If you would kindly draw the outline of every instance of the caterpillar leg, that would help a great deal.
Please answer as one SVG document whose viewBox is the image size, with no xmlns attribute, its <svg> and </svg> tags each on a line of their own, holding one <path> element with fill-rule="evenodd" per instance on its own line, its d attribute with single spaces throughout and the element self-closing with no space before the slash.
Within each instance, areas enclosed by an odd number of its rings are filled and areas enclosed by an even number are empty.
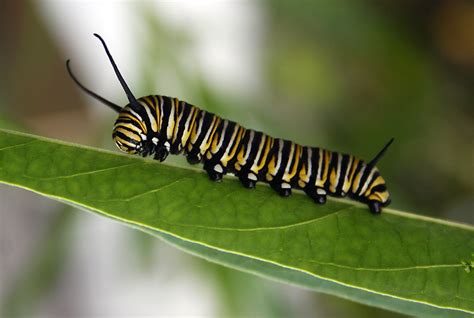
<svg viewBox="0 0 474 318">
<path fill-rule="evenodd" d="M 193 164 L 192 165 L 200 163 L 201 159 L 198 155 L 192 155 L 188 154 L 186 157 L 187 160 L 189 164 Z"/>
<path fill-rule="evenodd" d="M 156 150 L 154 155 L 154 159 L 159 161 L 162 162 L 166 159 L 169 154 L 169 150 L 164 146 L 158 146 Z"/>
<path fill-rule="evenodd" d="M 285 182 L 278 183 L 276 182 L 271 182 L 270 184 L 273 189 L 281 196 L 283 197 L 287 197 L 291 195 L 292 191 L 291 190 L 291 185 Z"/>
<path fill-rule="evenodd" d="M 220 163 L 214 164 L 208 161 L 204 164 L 204 168 L 208 174 L 209 178 L 213 181 L 219 182 L 222 181 L 223 176 L 225 172 L 221 164 Z"/>
<path fill-rule="evenodd" d="M 382 209 L 382 204 L 378 201 L 376 201 L 372 200 L 368 202 L 368 206 L 372 214 L 380 214 Z"/>
<path fill-rule="evenodd" d="M 316 203 L 321 204 L 325 204 L 327 200 L 327 195 L 325 190 L 321 188 L 313 187 L 308 187 L 310 188 L 306 188 L 305 191 L 309 197 L 310 196 Z"/>
<path fill-rule="evenodd" d="M 245 173 L 239 174 L 239 179 L 243 186 L 246 188 L 252 189 L 255 188 L 256 184 L 256 183 L 258 180 L 257 176 L 253 173 L 251 172 L 247 172 L 249 173 Z"/>
</svg>

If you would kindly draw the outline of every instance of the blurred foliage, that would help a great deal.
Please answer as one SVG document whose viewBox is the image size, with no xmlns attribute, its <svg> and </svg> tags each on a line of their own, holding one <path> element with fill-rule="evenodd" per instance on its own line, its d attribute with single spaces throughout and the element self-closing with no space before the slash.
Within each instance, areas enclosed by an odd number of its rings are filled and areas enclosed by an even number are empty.
<svg viewBox="0 0 474 318">
<path fill-rule="evenodd" d="M 0 20 L 0 66 L 2 72 L 0 79 L 0 95 L 3 102 L 0 107 L 1 112 L 21 125 L 28 127 L 29 131 L 33 131 L 46 136 L 55 137 L 77 142 L 87 140 L 89 136 L 84 134 L 90 121 L 86 120 L 85 106 L 80 102 L 79 93 L 72 85 L 64 85 L 70 81 L 64 69 L 64 57 L 43 24 L 30 1 L 12 1 L 8 0 L 1 3 Z M 1 107 L 4 105 L 14 105 L 14 107 Z"/>
<path fill-rule="evenodd" d="M 28 261 L 23 264 L 16 276 L 13 284 L 7 289 L 6 295 L 0 301 L 0 316 L 5 317 L 34 316 L 38 307 L 48 297 L 48 291 L 53 291 L 57 282 L 66 264 L 65 261 L 70 252 L 69 248 L 71 244 L 70 233 L 75 216 L 72 212 L 72 208 L 66 205 L 62 205 L 57 211 L 55 211 L 45 235 L 38 240 L 38 247 L 30 256 Z"/>
</svg>

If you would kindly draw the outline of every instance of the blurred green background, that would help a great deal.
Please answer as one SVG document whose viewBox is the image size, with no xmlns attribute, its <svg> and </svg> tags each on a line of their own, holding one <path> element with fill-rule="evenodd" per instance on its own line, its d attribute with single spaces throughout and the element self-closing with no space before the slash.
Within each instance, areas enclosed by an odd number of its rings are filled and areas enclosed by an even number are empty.
<svg viewBox="0 0 474 318">
<path fill-rule="evenodd" d="M 71 57 L 73 69 L 87 86 L 119 104 L 124 104 L 126 100 L 99 43 L 91 34 L 96 31 L 105 38 L 120 68 L 136 96 L 155 94 L 175 96 L 249 127 L 305 144 L 351 153 L 370 159 L 391 136 L 396 141 L 379 166 L 393 195 L 392 208 L 473 224 L 474 218 L 474 2 L 461 0 L 363 1 L 261 1 L 239 0 L 217 1 L 6 1 L 0 3 L 0 127 L 20 130 L 83 144 L 112 149 L 111 132 L 114 114 L 79 91 L 68 77 L 63 63 Z M 396 317 L 400 315 L 266 280 L 215 265 L 185 254 L 152 238 L 114 223 L 58 204 L 25 191 L 1 185 L 0 193 L 0 317 L 31 316 L 146 316 L 275 317 Z M 183 158 L 171 158 L 180 165 Z"/>
</svg>

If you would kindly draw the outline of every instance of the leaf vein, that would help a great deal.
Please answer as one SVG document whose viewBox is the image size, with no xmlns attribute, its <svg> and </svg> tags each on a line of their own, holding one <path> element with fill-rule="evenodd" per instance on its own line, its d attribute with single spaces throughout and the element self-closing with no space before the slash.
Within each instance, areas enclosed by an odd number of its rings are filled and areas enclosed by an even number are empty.
<svg viewBox="0 0 474 318">
<path fill-rule="evenodd" d="M 36 177 L 25 175 L 23 176 L 29 178 L 43 181 L 48 180 L 56 180 L 72 178 L 80 176 L 93 174 L 97 173 L 102 172 L 128 167 L 136 165 L 140 165 L 145 164 L 142 162 L 136 162 L 132 163 L 116 166 L 93 170 L 81 172 L 69 175 L 65 175 L 50 177 Z"/>
<path fill-rule="evenodd" d="M 17 144 L 1 148 L 0 147 L 0 151 L 2 151 L 14 148 L 25 146 L 29 144 L 31 144 L 37 142 L 37 140 L 32 140 L 21 144 Z"/>
<path fill-rule="evenodd" d="M 324 262 L 313 260 L 306 260 L 300 259 L 300 261 L 308 262 L 318 264 L 316 265 L 333 266 L 339 268 L 358 271 L 363 271 L 386 272 L 404 271 L 411 270 L 431 269 L 446 268 L 455 268 L 462 266 L 459 264 L 447 264 L 425 265 L 420 265 L 405 267 L 381 268 L 372 268 L 356 267 L 345 265 L 343 265 L 331 262 Z"/>
<path fill-rule="evenodd" d="M 302 226 L 309 224 L 318 222 L 328 218 L 333 217 L 337 215 L 342 212 L 352 209 L 352 207 L 345 207 L 345 208 L 337 210 L 321 217 L 316 218 L 296 223 L 284 225 L 268 227 L 248 228 L 242 228 L 220 227 L 208 226 L 195 224 L 175 223 L 171 223 L 163 220 L 161 221 L 169 225 L 178 226 L 198 228 L 210 230 L 226 231 L 249 232 L 257 231 L 280 230 L 285 229 Z"/>
</svg>

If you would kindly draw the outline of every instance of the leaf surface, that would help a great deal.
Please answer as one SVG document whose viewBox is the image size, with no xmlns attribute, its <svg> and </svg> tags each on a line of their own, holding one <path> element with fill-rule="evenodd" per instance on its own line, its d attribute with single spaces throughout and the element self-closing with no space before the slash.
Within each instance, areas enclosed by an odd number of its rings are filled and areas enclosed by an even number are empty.
<svg viewBox="0 0 474 318">
<path fill-rule="evenodd" d="M 462 261 L 470 262 L 474 248 L 474 227 L 386 209 L 380 216 L 372 216 L 365 206 L 344 200 L 330 200 L 324 205 L 316 205 L 302 193 L 297 192 L 290 198 L 281 198 L 265 185 L 259 186 L 253 191 L 243 188 L 237 180 L 228 176 L 222 183 L 212 183 L 202 171 L 170 166 L 153 161 L 55 141 L 35 136 L 0 130 L 0 182 L 20 187 L 111 218 L 149 233 L 194 254 L 224 265 L 371 305 L 414 315 L 436 317 L 466 317 L 474 314 L 474 272 L 468 273 Z"/>
</svg>

